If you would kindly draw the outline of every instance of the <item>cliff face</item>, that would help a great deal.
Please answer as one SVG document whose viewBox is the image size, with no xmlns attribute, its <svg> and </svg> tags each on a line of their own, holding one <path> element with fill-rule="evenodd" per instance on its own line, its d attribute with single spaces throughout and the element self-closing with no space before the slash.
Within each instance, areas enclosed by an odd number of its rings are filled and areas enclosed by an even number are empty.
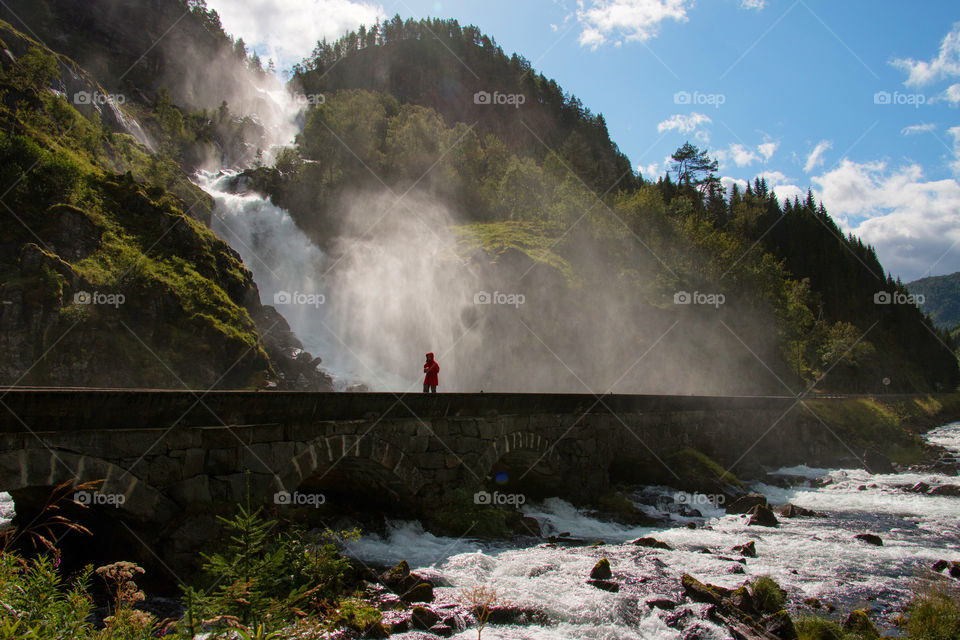
<svg viewBox="0 0 960 640">
<path fill-rule="evenodd" d="M 331 381 L 316 369 L 316 362 L 299 351 L 302 347 L 282 317 L 272 308 L 262 306 L 256 285 L 237 253 L 205 227 L 213 208 L 213 200 L 190 182 L 173 160 L 142 145 L 131 134 L 141 133 L 116 103 L 77 100 L 75 95 L 107 95 L 107 91 L 75 63 L 0 21 L 0 145 L 0 182 L 3 190 L 0 232 L 0 384 L 176 388 L 249 387 L 275 383 L 283 387 L 328 389 Z"/>
</svg>

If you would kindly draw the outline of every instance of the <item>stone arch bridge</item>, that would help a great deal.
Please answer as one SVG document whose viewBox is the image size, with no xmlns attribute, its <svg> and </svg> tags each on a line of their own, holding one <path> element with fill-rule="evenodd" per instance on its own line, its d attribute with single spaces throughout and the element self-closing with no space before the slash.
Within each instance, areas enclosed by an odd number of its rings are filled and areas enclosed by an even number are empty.
<svg viewBox="0 0 960 640">
<path fill-rule="evenodd" d="M 614 464 L 660 465 L 659 459 L 682 447 L 695 447 L 724 465 L 791 464 L 798 462 L 796 453 L 828 446 L 831 436 L 815 421 L 794 408 L 794 398 L 519 394 L 442 394 L 242 392 L 10 389 L 0 393 L 0 490 L 12 493 L 19 513 L 40 503 L 50 488 L 67 481 L 103 481 L 90 503 L 92 507 L 105 509 L 150 545 L 175 538 L 173 553 L 188 553 L 196 543 L 187 532 L 191 519 L 249 499 L 268 505 L 311 492 L 347 502 L 356 493 L 381 504 L 422 512 L 455 489 L 474 491 L 490 484 L 493 474 L 506 473 L 509 488 L 582 501 L 608 489 Z"/>
</svg>

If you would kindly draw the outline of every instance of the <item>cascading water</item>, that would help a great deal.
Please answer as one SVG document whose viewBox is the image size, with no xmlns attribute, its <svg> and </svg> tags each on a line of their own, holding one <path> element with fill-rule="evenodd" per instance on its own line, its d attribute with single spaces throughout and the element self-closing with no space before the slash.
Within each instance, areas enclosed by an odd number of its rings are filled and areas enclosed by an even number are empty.
<svg viewBox="0 0 960 640">
<path fill-rule="evenodd" d="M 545 536 L 561 532 L 587 542 L 604 541 L 598 546 L 566 547 L 548 544 L 520 548 L 432 536 L 416 522 L 391 523 L 387 536 L 367 535 L 347 550 L 364 562 L 385 566 L 406 558 L 418 573 L 444 586 L 436 590 L 439 603 L 451 602 L 469 588 L 484 585 L 499 590 L 505 602 L 546 612 L 550 625 L 500 625 L 486 628 L 482 636 L 493 639 L 616 638 L 634 639 L 729 638 L 729 633 L 703 617 L 703 605 L 679 604 L 674 609 L 659 609 L 646 603 L 664 598 L 678 603 L 681 576 L 686 572 L 705 582 L 733 588 L 760 575 L 770 575 L 790 592 L 789 607 L 802 609 L 806 598 L 818 598 L 844 612 L 864 607 L 893 634 L 892 619 L 902 611 L 918 578 L 928 573 L 935 560 L 956 560 L 960 549 L 960 497 L 923 494 L 911 489 L 920 481 L 933 487 L 958 484 L 960 478 L 931 472 L 872 475 L 866 471 L 797 468 L 780 470 L 772 475 L 827 479 L 825 486 L 782 488 L 764 483 L 752 487 L 776 504 L 789 502 L 819 512 L 819 517 L 782 518 L 779 528 L 747 527 L 745 516 L 730 515 L 707 504 L 697 506 L 704 518 L 690 518 L 671 513 L 673 528 L 630 527 L 596 520 L 558 498 L 524 507 L 525 514 L 538 519 Z M 609 559 L 620 592 L 608 593 L 585 583 L 592 567 L 603 556 Z M 960 455 L 960 422 L 931 431 L 928 440 Z M 655 550 L 622 543 L 641 536 L 652 536 L 669 544 L 673 550 Z M 742 562 L 732 548 L 753 540 L 758 556 Z M 877 533 L 885 543 L 880 548 L 855 540 L 856 533 Z M 673 498 L 672 490 L 648 488 L 643 496 L 648 503 L 653 492 Z M 473 638 L 477 631 L 469 629 L 454 637 Z M 686 528 L 687 522 L 699 522 L 697 529 Z"/>
</svg>

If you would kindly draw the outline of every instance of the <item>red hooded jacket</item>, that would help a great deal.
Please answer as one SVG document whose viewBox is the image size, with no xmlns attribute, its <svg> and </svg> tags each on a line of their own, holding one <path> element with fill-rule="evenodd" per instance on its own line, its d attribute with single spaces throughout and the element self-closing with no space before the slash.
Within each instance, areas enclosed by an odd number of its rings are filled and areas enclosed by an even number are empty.
<svg viewBox="0 0 960 640">
<path fill-rule="evenodd" d="M 440 369 L 438 364 L 434 359 L 434 354 L 431 353 L 426 354 L 427 362 L 426 361 L 423 368 L 425 375 L 426 373 L 423 384 L 430 386 L 438 386 L 438 374 Z"/>
</svg>

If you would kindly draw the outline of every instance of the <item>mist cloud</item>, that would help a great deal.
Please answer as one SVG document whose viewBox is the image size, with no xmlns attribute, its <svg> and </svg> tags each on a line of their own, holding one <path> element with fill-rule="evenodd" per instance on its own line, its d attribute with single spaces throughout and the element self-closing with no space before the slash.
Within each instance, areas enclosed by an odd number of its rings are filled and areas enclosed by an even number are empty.
<svg viewBox="0 0 960 640">
<path fill-rule="evenodd" d="M 267 52 L 267 57 L 273 58 L 282 68 L 298 61 L 310 54 L 320 39 L 333 40 L 362 24 L 372 24 L 383 19 L 386 14 L 381 4 L 371 2 L 348 0 L 208 0 L 207 5 L 218 12 L 225 30 L 237 38 L 243 38 L 248 47 Z"/>
</svg>

